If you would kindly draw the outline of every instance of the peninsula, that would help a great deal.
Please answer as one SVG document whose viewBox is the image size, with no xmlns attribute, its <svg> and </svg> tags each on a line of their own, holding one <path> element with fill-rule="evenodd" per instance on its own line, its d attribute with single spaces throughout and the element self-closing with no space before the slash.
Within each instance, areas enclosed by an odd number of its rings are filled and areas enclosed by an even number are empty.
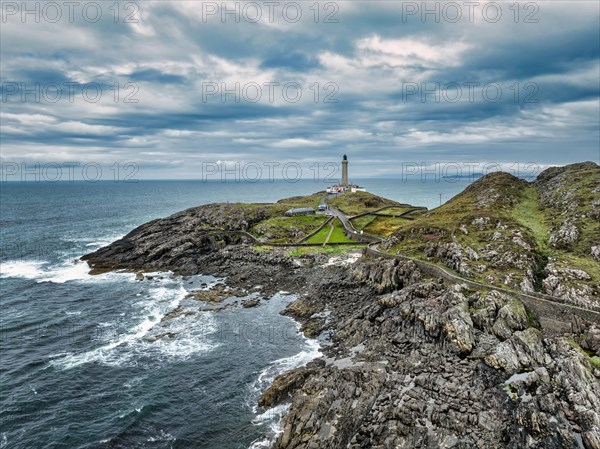
<svg viewBox="0 0 600 449">
<path fill-rule="evenodd" d="M 530 183 L 503 172 L 485 175 L 442 206 L 432 210 L 379 197 L 349 184 L 346 176 L 338 189 L 262 204 L 211 204 L 193 208 L 144 224 L 117 241 L 83 257 L 95 274 L 118 269 L 135 272 L 143 280 L 145 272 L 170 271 L 180 275 L 204 273 L 226 277 L 228 288 L 198 293 L 199 300 L 218 302 L 262 284 L 264 297 L 283 289 L 298 296 L 283 312 L 301 322 L 304 335 L 323 341 L 322 357 L 277 377 L 258 403 L 265 410 L 283 402 L 291 404 L 273 444 L 273 448 L 540 448 L 600 448 L 600 166 L 589 162 L 547 169 Z M 259 300 L 243 306 L 261 307 Z"/>
</svg>

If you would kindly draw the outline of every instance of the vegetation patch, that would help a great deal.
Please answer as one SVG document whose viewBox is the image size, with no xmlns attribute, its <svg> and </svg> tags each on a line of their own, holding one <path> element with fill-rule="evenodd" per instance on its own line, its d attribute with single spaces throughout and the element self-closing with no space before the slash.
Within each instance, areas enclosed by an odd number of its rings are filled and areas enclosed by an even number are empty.
<svg viewBox="0 0 600 449">
<path fill-rule="evenodd" d="M 374 215 L 368 214 L 370 215 L 363 215 L 363 216 L 352 219 L 351 220 L 352 225 L 355 229 L 359 231 L 362 230 L 368 225 L 375 220 L 376 216 Z"/>
<path fill-rule="evenodd" d="M 403 226 L 405 226 L 408 222 L 407 220 L 402 218 L 384 217 L 376 216 L 368 225 L 364 227 L 364 231 L 368 233 L 386 237 L 392 234 Z"/>
<path fill-rule="evenodd" d="M 352 216 L 378 209 L 385 206 L 402 206 L 401 204 L 395 201 L 374 195 L 368 192 L 350 192 L 348 193 L 341 193 L 329 198 L 327 201 L 329 205 L 341 211 L 347 215 Z"/>
<path fill-rule="evenodd" d="M 436 263 L 452 270 L 465 277 L 489 284 L 520 289 L 524 282 L 534 283 L 527 273 L 534 272 L 539 263 L 536 251 L 536 241 L 531 230 L 519 222 L 513 215 L 514 209 L 522 203 L 528 183 L 506 173 L 496 173 L 482 178 L 440 207 L 430 211 L 421 211 L 393 232 L 385 244 L 385 249 Z M 535 192 L 528 191 L 529 196 Z"/>
<path fill-rule="evenodd" d="M 409 205 L 404 205 L 406 206 L 399 206 L 387 208 L 379 212 L 382 214 L 399 216 L 413 209 L 414 209 L 414 207 Z"/>
<path fill-rule="evenodd" d="M 326 221 L 327 217 L 322 215 L 310 215 L 306 216 L 295 216 L 291 217 L 285 216 L 277 216 L 262 221 L 254 226 L 252 230 L 253 234 L 266 240 L 273 243 L 290 243 L 295 242 L 303 238 L 313 232 Z"/>
<path fill-rule="evenodd" d="M 405 218 L 411 219 L 415 219 L 429 211 L 423 209 L 419 209 L 408 213 L 403 216 Z"/>
<path fill-rule="evenodd" d="M 308 246 L 296 247 L 288 253 L 292 257 L 298 257 L 305 254 L 312 254 L 317 253 L 330 255 L 331 254 L 341 254 L 362 249 L 367 245 L 363 244 L 358 244 L 352 245 L 338 245 L 316 246 Z"/>
<path fill-rule="evenodd" d="M 352 242 L 353 240 L 346 237 L 345 232 L 343 225 L 339 219 L 335 219 L 333 223 L 333 230 L 327 243 L 337 243 Z"/>
<path fill-rule="evenodd" d="M 303 243 L 307 243 L 314 244 L 317 243 L 325 243 L 325 241 L 331 230 L 331 226 L 325 226 L 314 235 L 312 236 Z"/>
</svg>

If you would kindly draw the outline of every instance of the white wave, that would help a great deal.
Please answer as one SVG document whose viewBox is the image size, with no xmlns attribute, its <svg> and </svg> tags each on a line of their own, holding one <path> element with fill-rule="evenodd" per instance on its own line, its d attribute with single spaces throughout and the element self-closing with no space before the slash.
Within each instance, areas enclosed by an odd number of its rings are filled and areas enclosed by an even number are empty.
<svg viewBox="0 0 600 449">
<path fill-rule="evenodd" d="M 281 404 L 269 409 L 263 413 L 257 415 L 252 421 L 252 423 L 257 424 L 272 421 L 276 418 L 280 418 L 286 413 L 290 406 L 289 402 L 288 404 Z"/>
<path fill-rule="evenodd" d="M 213 349 L 218 345 L 213 342 L 207 340 L 206 336 L 216 331 L 216 326 L 212 317 L 206 314 L 183 323 L 177 319 L 170 319 L 163 322 L 163 318 L 170 312 L 179 307 L 181 301 L 188 293 L 180 284 L 178 288 L 161 287 L 150 288 L 144 299 L 134 304 L 137 312 L 134 318 L 137 322 L 128 332 L 115 335 L 111 333 L 105 333 L 111 339 L 97 348 L 76 354 L 68 353 L 62 357 L 50 356 L 50 364 L 63 369 L 69 369 L 88 363 L 98 363 L 114 366 L 136 363 L 140 356 L 156 359 L 167 358 L 173 358 L 184 359 L 195 353 L 208 351 Z M 150 337 L 162 335 L 164 337 L 154 339 Z M 105 328 L 108 323 L 101 323 Z M 175 336 L 165 336 L 167 334 Z"/>
<path fill-rule="evenodd" d="M 282 358 L 273 362 L 265 369 L 260 374 L 252 386 L 255 394 L 263 391 L 272 384 L 276 376 L 282 373 L 304 365 L 318 357 L 322 356 L 321 348 L 318 341 L 304 337 L 305 341 L 306 349 L 293 356 Z M 266 422 L 270 422 L 270 430 L 269 435 L 262 439 L 256 440 L 249 445 L 249 449 L 263 449 L 270 448 L 275 440 L 283 431 L 281 424 L 283 415 L 287 412 L 290 404 L 281 404 L 267 410 L 262 413 L 258 414 L 258 406 L 255 400 L 252 408 L 253 412 L 256 416 L 252 421 L 253 424 L 258 425 Z M 297 324 L 298 328 L 301 326 Z"/>
<path fill-rule="evenodd" d="M 253 424 L 258 424 L 266 422 L 270 422 L 270 435 L 267 437 L 253 441 L 249 447 L 249 449 L 266 449 L 270 448 L 275 440 L 283 431 L 280 423 L 283 416 L 288 410 L 291 404 L 280 404 L 255 417 L 252 421 Z"/>
<path fill-rule="evenodd" d="M 57 265 L 50 265 L 48 261 L 20 260 L 15 261 L 8 261 L 1 264 L 0 272 L 2 277 L 21 278 L 36 280 L 39 283 L 44 282 L 63 283 L 68 281 L 85 279 L 88 277 L 89 267 L 86 263 L 81 262 L 65 261 Z"/>
<path fill-rule="evenodd" d="M 51 267 L 45 271 L 37 280 L 38 283 L 45 282 L 60 283 L 64 283 L 69 281 L 84 280 L 90 277 L 89 272 L 89 266 L 84 262 L 65 261 L 60 265 Z"/>
<path fill-rule="evenodd" d="M 175 437 L 169 433 L 168 433 L 161 429 L 159 434 L 158 435 L 149 437 L 147 441 L 150 442 L 172 442 L 176 441 L 176 437 Z"/>
<path fill-rule="evenodd" d="M 144 407 L 144 405 L 142 405 L 138 407 L 134 407 L 132 410 L 128 410 L 123 413 L 118 415 L 119 418 L 121 419 L 134 413 L 140 413 L 141 411 Z"/>
<path fill-rule="evenodd" d="M 8 261 L 0 263 L 0 277 L 7 278 L 20 278 L 33 279 L 37 278 L 42 270 L 42 267 L 49 262 L 44 261 L 22 260 L 17 260 L 15 261 Z"/>
<path fill-rule="evenodd" d="M 135 274 L 131 273 L 117 272 L 112 272 L 99 275 L 89 275 L 90 268 L 86 262 L 69 259 L 63 260 L 55 264 L 51 264 L 47 261 L 25 260 L 11 260 L 0 264 L 0 277 L 5 278 L 21 278 L 34 280 L 39 283 L 49 282 L 52 283 L 63 283 L 73 281 L 102 282 L 109 280 L 128 280 L 133 282 L 135 279 Z"/>
<path fill-rule="evenodd" d="M 271 385 L 277 375 L 298 367 L 305 365 L 316 358 L 322 356 L 321 348 L 317 340 L 305 338 L 305 343 L 307 348 L 296 355 L 280 359 L 275 361 L 260 373 L 254 385 L 255 391 L 262 391 L 266 388 Z M 256 414 L 256 405 L 254 411 Z"/>
</svg>

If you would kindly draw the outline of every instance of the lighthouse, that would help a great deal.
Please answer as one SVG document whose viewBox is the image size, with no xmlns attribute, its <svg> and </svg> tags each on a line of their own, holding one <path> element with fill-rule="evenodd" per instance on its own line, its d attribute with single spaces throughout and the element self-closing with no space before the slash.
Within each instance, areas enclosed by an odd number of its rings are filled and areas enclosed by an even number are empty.
<svg viewBox="0 0 600 449">
<path fill-rule="evenodd" d="M 350 184 L 348 180 L 348 159 L 346 155 L 343 155 L 342 164 L 342 173 L 341 182 L 326 188 L 326 193 L 336 193 L 334 194 L 349 192 L 349 193 L 360 192 L 366 192 L 366 189 L 356 184 Z"/>
<path fill-rule="evenodd" d="M 343 154 L 342 167 L 342 180 L 341 184 L 344 188 L 348 186 L 348 163 L 347 156 Z"/>
</svg>

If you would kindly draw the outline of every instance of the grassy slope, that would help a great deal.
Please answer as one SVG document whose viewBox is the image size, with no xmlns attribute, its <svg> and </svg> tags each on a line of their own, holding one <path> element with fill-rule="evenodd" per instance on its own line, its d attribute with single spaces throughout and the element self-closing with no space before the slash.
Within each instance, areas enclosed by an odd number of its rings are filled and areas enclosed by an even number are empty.
<svg viewBox="0 0 600 449">
<path fill-rule="evenodd" d="M 401 204 L 391 200 L 377 196 L 368 192 L 357 192 L 353 193 L 349 193 L 341 194 L 334 198 L 328 199 L 328 204 L 335 208 L 340 210 L 350 217 L 364 212 L 371 211 L 381 208 L 381 207 L 395 205 L 402 206 Z"/>
<path fill-rule="evenodd" d="M 298 241 L 315 230 L 326 221 L 327 217 L 320 215 L 310 215 L 308 216 L 299 216 L 295 217 L 279 216 L 272 217 L 259 223 L 252 228 L 252 233 L 257 236 L 263 238 L 272 243 L 285 243 Z"/>
<path fill-rule="evenodd" d="M 515 206 L 512 211 L 513 218 L 522 225 L 528 228 L 532 233 L 538 245 L 538 250 L 547 255 L 548 251 L 549 227 L 545 216 L 541 209 L 539 201 L 539 196 L 536 188 L 532 186 L 526 186 L 523 191 L 520 200 Z"/>
<path fill-rule="evenodd" d="M 348 242 L 352 242 L 352 240 L 346 237 L 344 229 L 342 224 L 339 219 L 335 219 L 333 223 L 333 231 L 329 239 L 329 243 Z"/>
<path fill-rule="evenodd" d="M 585 257 L 589 256 L 591 246 L 600 244 L 600 167 L 579 164 L 585 166 L 580 169 L 564 170 L 558 169 L 559 174 L 550 179 L 544 178 L 535 183 L 541 198 L 542 211 L 547 222 L 552 230 L 556 230 L 566 221 L 572 221 L 581 233 L 577 241 L 570 244 L 555 243 L 550 245 L 558 249 L 568 249 L 570 253 Z"/>
<path fill-rule="evenodd" d="M 411 222 L 403 218 L 383 217 L 376 216 L 373 220 L 368 223 L 363 229 L 367 233 L 381 236 L 386 237 L 391 235 L 397 230 Z"/>
<path fill-rule="evenodd" d="M 266 210 L 268 215 L 266 218 L 253 225 L 249 231 L 256 236 L 272 243 L 292 243 L 297 241 L 309 234 L 319 227 L 327 218 L 320 215 L 314 215 L 294 217 L 288 217 L 284 214 L 288 209 L 303 207 L 315 207 L 319 205 L 324 195 L 323 191 L 310 195 L 293 197 L 280 200 L 276 203 L 237 203 L 232 206 L 237 208 L 247 214 L 251 214 L 258 209 Z"/>
<path fill-rule="evenodd" d="M 351 219 L 352 224 L 355 229 L 359 231 L 362 230 L 372 222 L 375 220 L 376 216 L 372 215 L 365 215 L 352 220 Z"/>
<path fill-rule="evenodd" d="M 380 212 L 383 214 L 396 215 L 400 215 L 414 208 L 413 206 L 407 206 L 409 205 L 405 206 L 397 207 L 392 207 L 385 209 Z"/>
<path fill-rule="evenodd" d="M 574 197 L 578 207 L 566 212 L 554 207 L 545 207 L 539 192 L 559 190 L 547 185 L 530 184 L 506 174 L 493 174 L 477 182 L 439 208 L 415 216 L 415 220 L 407 223 L 395 232 L 385 246 L 392 252 L 399 252 L 445 265 L 468 277 L 493 284 L 521 288 L 524 279 L 530 279 L 537 290 L 541 287 L 542 279 L 548 274 L 544 271 L 548 259 L 555 260 L 569 268 L 581 268 L 593 277 L 590 281 L 577 280 L 578 283 L 600 285 L 600 265 L 589 256 L 590 245 L 600 242 L 599 223 L 591 205 L 592 199 L 598 200 L 598 193 L 593 191 L 600 183 L 600 170 L 588 170 L 565 174 L 565 189 L 572 205 Z M 579 218 L 581 237 L 569 250 L 554 247 L 550 242 L 551 231 L 557 228 L 569 213 Z M 436 248 L 455 243 L 460 245 L 459 250 L 462 254 L 462 264 L 457 264 L 452 252 L 436 251 Z M 490 251 L 496 251 L 501 256 L 485 260 Z M 467 249 L 474 251 L 478 257 L 468 257 Z"/>
<path fill-rule="evenodd" d="M 351 251 L 355 251 L 364 248 L 364 244 L 359 244 L 355 245 L 343 245 L 321 246 L 299 247 L 295 247 L 294 249 L 290 250 L 288 254 L 293 257 L 300 256 L 304 254 L 318 253 L 330 255 L 335 254 L 340 254 L 345 253 Z"/>
<path fill-rule="evenodd" d="M 392 251 L 397 251 L 443 264 L 465 275 L 481 281 L 501 285 L 518 286 L 524 279 L 524 271 L 532 267 L 536 256 L 532 250 L 528 250 L 513 241 L 514 235 L 520 235 L 523 244 L 535 247 L 535 240 L 530 230 L 512 217 L 512 210 L 521 200 L 527 187 L 526 182 L 505 173 L 491 175 L 469 186 L 466 190 L 438 208 L 418 215 L 393 234 L 393 238 L 390 242 Z M 457 251 L 447 251 L 443 249 L 452 244 L 459 244 L 458 250 L 462 253 L 462 262 L 452 255 Z M 501 260 L 492 256 L 492 251 L 510 256 Z M 477 255 L 469 258 L 468 251 Z"/>
<path fill-rule="evenodd" d="M 330 226 L 326 226 L 313 236 L 305 241 L 305 243 L 324 243 L 326 238 L 329 236 L 328 243 L 349 242 L 353 241 L 345 236 L 343 225 L 338 219 L 335 219 Z M 331 226 L 333 226 L 333 231 L 331 231 Z"/>
<path fill-rule="evenodd" d="M 383 217 L 370 214 L 351 219 L 353 227 L 359 231 L 363 230 L 367 233 L 384 237 L 389 236 L 403 226 L 409 221 L 399 216 L 415 208 L 411 205 L 394 203 L 395 205 L 380 212 L 384 214 L 397 215 L 398 217 Z M 370 194 L 365 195 L 363 194 L 353 198 L 352 196 L 357 194 L 348 194 L 347 198 L 339 198 L 329 201 L 331 204 L 350 215 L 372 211 L 388 205 L 386 199 L 377 200 L 377 204 L 375 205 Z M 408 214 L 410 218 L 418 216 L 424 211 L 415 211 L 415 213 Z M 359 201 L 367 201 L 372 207 L 361 205 Z"/>
<path fill-rule="evenodd" d="M 324 243 L 326 239 L 330 232 L 331 228 L 330 226 L 325 226 L 318 232 L 305 241 L 304 243 L 312 243 L 310 244 L 319 243 Z"/>
<path fill-rule="evenodd" d="M 546 246 L 547 256 L 552 260 L 554 265 L 561 268 L 581 268 L 593 277 L 588 281 L 576 280 L 579 284 L 584 283 L 593 288 L 600 285 L 600 264 L 591 257 L 591 247 L 600 244 L 600 167 L 592 163 L 584 163 L 569 167 L 553 168 L 542 174 L 535 184 L 541 206 L 540 214 L 549 236 L 554 233 L 566 222 L 573 222 L 579 233 L 579 237 L 575 242 L 569 243 L 553 241 L 550 237 L 546 239 Z"/>
<path fill-rule="evenodd" d="M 280 200 L 273 205 L 275 211 L 282 213 L 291 208 L 310 207 L 316 208 L 320 203 L 325 194 L 324 192 L 318 192 L 311 195 L 306 196 L 302 196 L 292 197 Z"/>
</svg>

